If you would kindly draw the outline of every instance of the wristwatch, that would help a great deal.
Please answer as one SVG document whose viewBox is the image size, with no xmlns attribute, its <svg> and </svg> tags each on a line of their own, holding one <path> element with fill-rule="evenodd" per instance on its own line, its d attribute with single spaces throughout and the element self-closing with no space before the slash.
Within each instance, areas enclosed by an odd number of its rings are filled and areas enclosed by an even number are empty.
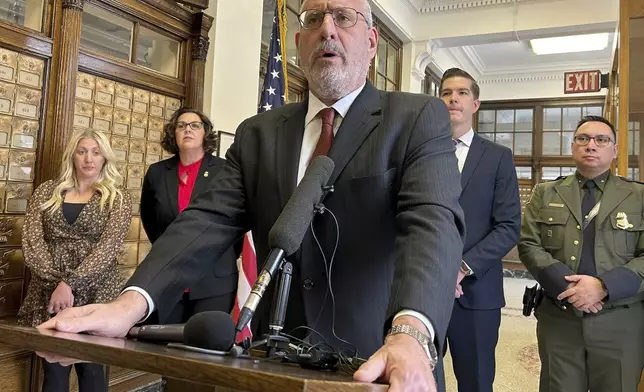
<svg viewBox="0 0 644 392">
<path fill-rule="evenodd" d="M 397 334 L 402 333 L 406 334 L 416 339 L 420 343 L 424 350 L 430 362 L 431 370 L 433 371 L 437 363 L 438 359 L 438 354 L 435 346 L 428 336 L 424 334 L 417 329 L 410 325 L 406 324 L 400 324 L 392 326 L 387 335 L 393 335 Z"/>
</svg>

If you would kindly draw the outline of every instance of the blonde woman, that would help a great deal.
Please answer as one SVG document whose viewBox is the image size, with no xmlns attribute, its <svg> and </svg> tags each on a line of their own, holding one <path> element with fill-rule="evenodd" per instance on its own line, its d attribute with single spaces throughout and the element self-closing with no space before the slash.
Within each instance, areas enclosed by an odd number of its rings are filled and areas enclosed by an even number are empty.
<svg viewBox="0 0 644 392">
<path fill-rule="evenodd" d="M 42 183 L 31 197 L 23 230 L 23 251 L 26 263 L 32 274 L 25 300 L 19 312 L 20 325 L 35 327 L 66 308 L 94 303 L 107 303 L 118 296 L 120 288 L 116 262 L 122 252 L 124 239 L 129 228 L 132 208 L 129 194 L 117 186 L 121 181 L 121 177 L 114 165 L 114 155 L 107 139 L 102 133 L 92 130 L 78 131 L 73 135 L 64 153 L 60 178 Z M 81 392 L 107 391 L 103 367 L 96 364 L 81 363 L 75 365 Z M 59 364 L 43 361 L 44 371 L 43 392 L 68 391 L 71 367 L 64 367 Z"/>
</svg>

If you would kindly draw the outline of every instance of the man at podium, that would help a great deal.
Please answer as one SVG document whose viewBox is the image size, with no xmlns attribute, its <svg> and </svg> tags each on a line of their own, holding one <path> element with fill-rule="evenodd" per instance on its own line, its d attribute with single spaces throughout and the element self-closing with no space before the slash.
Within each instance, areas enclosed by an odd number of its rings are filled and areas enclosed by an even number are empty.
<svg viewBox="0 0 644 392">
<path fill-rule="evenodd" d="M 329 181 L 336 189 L 323 201 L 338 222 L 329 214 L 316 216 L 313 225 L 320 248 L 309 229 L 299 250 L 290 259 L 294 267 L 285 330 L 301 325 L 313 326 L 338 350 L 343 340 L 357 349 L 362 358 L 371 358 L 353 375 L 357 381 L 372 382 L 380 378 L 390 383 L 392 390 L 437 391 L 432 370 L 445 338 L 463 246 L 464 226 L 463 213 L 459 205 L 460 179 L 451 137 L 449 113 L 441 99 L 404 93 L 379 91 L 366 80 L 370 63 L 377 51 L 378 37 L 367 0 L 306 0 L 302 6 L 296 42 L 310 92 L 307 101 L 267 111 L 246 120 L 237 128 L 235 141 L 227 153 L 227 167 L 221 170 L 207 191 L 197 198 L 156 242 L 127 285 L 124 293 L 113 303 L 66 310 L 40 327 L 108 336 L 124 336 L 131 327 L 154 312 L 167 312 L 165 303 L 175 303 L 189 282 L 196 278 L 249 229 L 253 231 L 259 261 L 268 255 L 268 232 L 315 155 L 327 155 L 336 165 Z M 252 320 L 264 330 L 272 298 L 266 295 Z M 331 278 L 326 277 L 324 251 L 327 263 L 334 253 Z M 335 302 L 326 296 L 332 284 Z"/>
</svg>

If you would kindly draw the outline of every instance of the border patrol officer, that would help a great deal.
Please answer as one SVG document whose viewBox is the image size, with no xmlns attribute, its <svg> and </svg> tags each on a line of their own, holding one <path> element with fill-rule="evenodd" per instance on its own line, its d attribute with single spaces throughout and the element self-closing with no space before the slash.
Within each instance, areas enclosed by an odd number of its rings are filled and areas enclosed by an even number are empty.
<svg viewBox="0 0 644 392">
<path fill-rule="evenodd" d="M 535 186 L 532 196 L 526 207 L 519 246 L 520 259 L 545 290 L 546 296 L 536 310 L 538 344 L 541 361 L 540 392 L 636 392 L 644 364 L 644 297 L 642 280 L 644 272 L 644 185 L 610 174 L 610 166 L 617 154 L 615 126 L 601 116 L 586 116 L 579 122 L 571 146 L 577 169 L 575 174 Z"/>
</svg>

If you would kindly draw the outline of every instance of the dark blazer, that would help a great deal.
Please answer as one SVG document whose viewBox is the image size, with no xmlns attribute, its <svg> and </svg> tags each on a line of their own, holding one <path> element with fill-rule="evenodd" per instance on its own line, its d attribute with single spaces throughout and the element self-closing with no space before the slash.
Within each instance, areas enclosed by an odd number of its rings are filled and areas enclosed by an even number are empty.
<svg viewBox="0 0 644 392">
<path fill-rule="evenodd" d="M 324 261 L 309 230 L 299 251 L 290 257 L 294 270 L 285 331 L 304 322 L 315 328 L 333 345 L 340 346 L 332 332 L 332 311 L 335 310 L 335 334 L 358 348 L 361 355 L 367 358 L 382 346 L 384 334 L 393 316 L 403 308 L 418 311 L 429 317 L 436 330 L 436 344 L 442 345 L 452 309 L 457 270 L 461 259 L 464 223 L 458 200 L 461 190 L 457 163 L 452 144 L 448 111 L 442 100 L 422 95 L 379 91 L 368 82 L 344 118 L 329 153 L 336 166 L 329 182 L 335 184 L 335 191 L 323 201 L 338 219 L 339 243 L 331 265 L 336 236 L 336 227 L 331 214 L 318 215 L 313 224 L 326 255 L 335 305 L 327 291 L 328 285 Z M 156 243 L 127 285 L 144 288 L 156 303 L 177 300 L 190 276 L 198 275 L 248 230 L 252 228 L 259 262 L 263 262 L 268 252 L 268 233 L 296 186 L 298 167 L 308 101 L 261 113 L 246 120 L 237 129 L 234 142 L 227 154 L 227 164 L 208 189 L 194 201 Z M 267 291 L 253 319 L 254 324 L 263 331 L 267 330 L 266 320 L 272 293 Z"/>
<path fill-rule="evenodd" d="M 464 247 L 463 259 L 475 273 L 462 281 L 464 295 L 457 300 L 463 307 L 471 309 L 498 309 L 504 306 L 502 259 L 518 242 L 520 230 L 521 210 L 517 177 L 511 150 L 481 137 L 475 133 L 461 175 L 462 193 L 459 201 L 465 213 L 466 229 L 466 239 Z"/>
<path fill-rule="evenodd" d="M 152 164 L 145 175 L 141 197 L 141 221 L 150 241 L 153 245 L 179 215 L 178 206 L 178 172 L 179 160 L 178 155 L 174 157 Z M 229 248 L 225 251 L 214 265 L 201 270 L 200 276 L 192 276 L 186 287 L 190 287 L 189 299 L 198 299 L 211 297 L 236 291 L 238 278 L 236 261 L 242 248 L 238 245 Z M 226 164 L 225 160 L 206 153 L 203 158 L 191 196 L 191 202 L 212 183 L 217 174 Z"/>
</svg>

